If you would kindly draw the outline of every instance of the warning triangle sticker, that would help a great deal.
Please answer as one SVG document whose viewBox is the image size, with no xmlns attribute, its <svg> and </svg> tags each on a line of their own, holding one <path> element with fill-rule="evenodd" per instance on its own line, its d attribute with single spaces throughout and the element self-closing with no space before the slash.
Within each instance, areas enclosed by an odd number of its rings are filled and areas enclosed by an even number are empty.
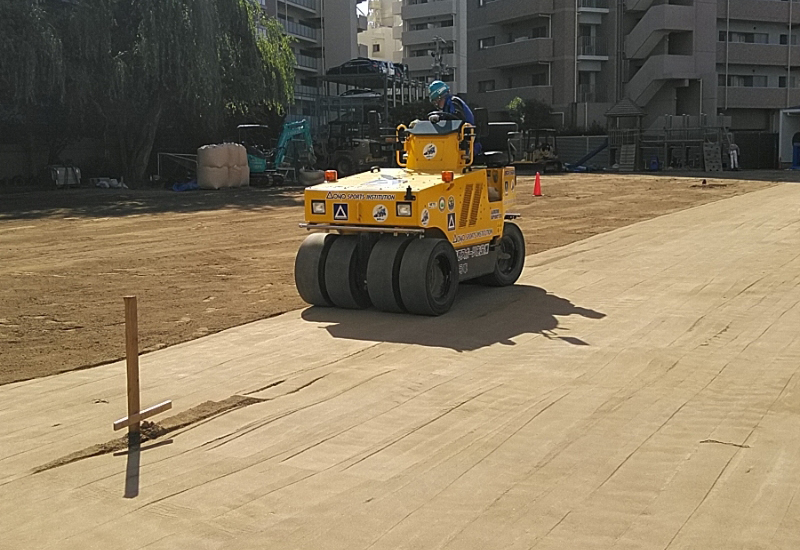
<svg viewBox="0 0 800 550">
<path fill-rule="evenodd" d="M 334 220 L 348 220 L 348 205 L 344 203 L 335 203 L 334 206 Z"/>
</svg>

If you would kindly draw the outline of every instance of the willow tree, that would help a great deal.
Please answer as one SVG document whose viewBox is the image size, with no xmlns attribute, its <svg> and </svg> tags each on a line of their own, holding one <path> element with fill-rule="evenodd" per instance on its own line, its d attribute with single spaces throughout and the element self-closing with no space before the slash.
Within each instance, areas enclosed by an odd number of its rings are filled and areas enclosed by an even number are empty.
<svg viewBox="0 0 800 550">
<path fill-rule="evenodd" d="M 2 57 L 0 64 L 0 98 L 7 109 L 19 110 L 25 106 L 40 104 L 55 98 L 62 99 L 64 91 L 64 67 L 61 40 L 44 9 L 40 0 L 3 0 L 0 4 L 0 50 Z"/>
<path fill-rule="evenodd" d="M 1 0 L 0 5 L 0 97 L 0 121 L 3 125 L 3 131 L 15 136 L 28 152 L 29 169 L 32 173 L 35 169 L 33 152 L 39 144 L 46 144 L 51 151 L 51 159 L 56 156 L 59 147 L 53 147 L 58 132 L 48 131 L 48 122 L 55 117 L 61 122 L 59 128 L 65 128 L 62 105 L 65 95 L 65 63 L 59 30 L 54 24 L 54 15 L 44 9 L 44 3 L 39 0 Z M 62 12 L 57 10 L 56 15 Z"/>
<path fill-rule="evenodd" d="M 105 128 L 106 139 L 115 139 L 119 148 L 126 181 L 143 182 L 158 127 L 166 113 L 199 122 L 212 134 L 218 131 L 226 113 L 232 111 L 246 112 L 260 105 L 281 110 L 293 97 L 294 59 L 289 40 L 275 20 L 265 18 L 257 5 L 247 0 L 82 0 L 74 12 L 65 42 L 70 66 L 69 91 L 87 116 L 99 115 Z"/>
</svg>

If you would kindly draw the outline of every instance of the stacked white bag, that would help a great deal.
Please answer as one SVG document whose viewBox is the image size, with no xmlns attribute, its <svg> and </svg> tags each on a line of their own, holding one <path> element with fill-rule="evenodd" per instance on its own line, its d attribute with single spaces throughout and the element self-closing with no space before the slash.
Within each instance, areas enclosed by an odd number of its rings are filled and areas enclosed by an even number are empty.
<svg viewBox="0 0 800 550">
<path fill-rule="evenodd" d="M 228 187 L 237 187 L 249 185 L 249 178 L 250 174 L 245 147 L 240 144 L 226 143 L 202 146 L 197 150 L 197 178 L 198 186 L 202 189 L 218 189 Z"/>
<path fill-rule="evenodd" d="M 230 153 L 230 185 L 236 187 L 249 185 L 250 173 L 247 157 L 246 148 L 240 144 L 227 144 L 231 146 Z"/>
</svg>

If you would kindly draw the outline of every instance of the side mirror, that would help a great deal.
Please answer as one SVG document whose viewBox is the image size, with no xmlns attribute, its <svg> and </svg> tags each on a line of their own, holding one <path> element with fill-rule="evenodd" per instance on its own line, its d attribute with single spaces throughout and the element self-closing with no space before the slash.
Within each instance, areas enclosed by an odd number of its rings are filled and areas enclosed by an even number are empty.
<svg viewBox="0 0 800 550">
<path fill-rule="evenodd" d="M 489 119 L 488 112 L 486 108 L 476 108 L 474 112 L 476 127 L 476 131 L 478 136 L 487 136 L 489 131 Z"/>
</svg>

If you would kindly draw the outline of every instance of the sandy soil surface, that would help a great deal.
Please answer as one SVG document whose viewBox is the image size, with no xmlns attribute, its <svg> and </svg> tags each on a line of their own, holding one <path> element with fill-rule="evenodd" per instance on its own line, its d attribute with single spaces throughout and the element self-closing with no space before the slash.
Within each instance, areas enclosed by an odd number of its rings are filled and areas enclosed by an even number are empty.
<svg viewBox="0 0 800 550">
<path fill-rule="evenodd" d="M 124 295 L 138 296 L 140 351 L 147 352 L 304 306 L 292 282 L 295 251 L 307 233 L 296 226 L 302 219 L 302 190 L 297 188 L 248 189 L 179 193 L 163 190 L 117 190 L 83 189 L 0 196 L 0 385 L 102 364 L 124 357 Z M 542 177 L 543 197 L 532 197 L 533 177 L 521 177 L 516 210 L 524 216 L 518 221 L 526 237 L 528 253 L 534 253 L 677 210 L 761 189 L 797 176 L 788 172 L 739 173 L 717 180 L 701 174 L 680 177 L 675 175 L 562 174 Z"/>
</svg>

